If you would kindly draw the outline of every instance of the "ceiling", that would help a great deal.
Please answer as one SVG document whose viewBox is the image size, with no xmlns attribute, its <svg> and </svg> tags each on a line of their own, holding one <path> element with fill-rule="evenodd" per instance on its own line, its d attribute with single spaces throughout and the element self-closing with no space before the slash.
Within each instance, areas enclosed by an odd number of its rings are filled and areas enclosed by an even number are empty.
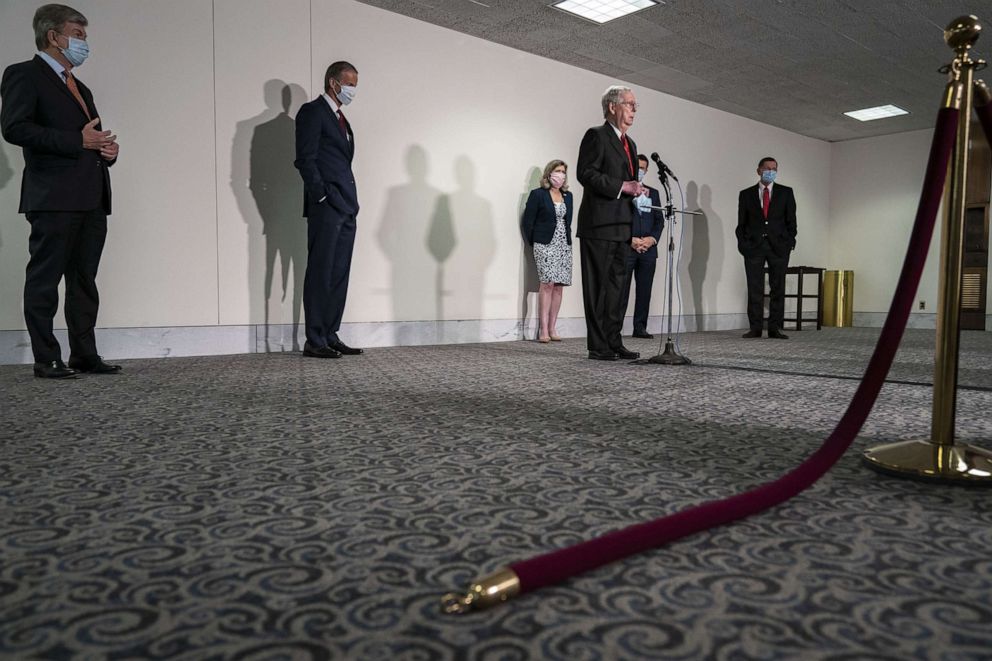
<svg viewBox="0 0 992 661">
<path fill-rule="evenodd" d="M 952 60 L 952 52 L 943 41 L 943 28 L 959 15 L 974 14 L 985 21 L 985 34 L 975 45 L 977 56 L 987 59 L 992 50 L 992 0 L 672 0 L 601 26 L 551 8 L 551 0 L 360 0 L 367 4 L 615 78 L 636 87 L 649 88 L 818 139 L 837 141 L 932 128 L 945 78 L 936 70 Z M 842 112 L 894 103 L 911 114 L 867 123 L 849 119 Z"/>
</svg>

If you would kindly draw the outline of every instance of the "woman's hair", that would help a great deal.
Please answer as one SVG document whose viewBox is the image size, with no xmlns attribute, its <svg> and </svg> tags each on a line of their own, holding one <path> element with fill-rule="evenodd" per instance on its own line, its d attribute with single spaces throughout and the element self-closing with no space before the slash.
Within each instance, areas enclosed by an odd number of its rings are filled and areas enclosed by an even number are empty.
<svg viewBox="0 0 992 661">
<path fill-rule="evenodd" d="M 545 189 L 551 189 L 550 177 L 551 173 L 559 166 L 564 166 L 566 171 L 566 183 L 562 186 L 560 190 L 565 193 L 568 190 L 567 175 L 568 166 L 564 161 L 555 159 L 549 162 L 545 168 L 540 181 L 540 186 Z"/>
</svg>

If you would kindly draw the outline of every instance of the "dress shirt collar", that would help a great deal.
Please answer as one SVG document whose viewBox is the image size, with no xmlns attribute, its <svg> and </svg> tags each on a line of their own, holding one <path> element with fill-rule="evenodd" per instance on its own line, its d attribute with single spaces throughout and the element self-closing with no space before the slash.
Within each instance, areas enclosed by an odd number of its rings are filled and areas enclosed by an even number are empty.
<svg viewBox="0 0 992 661">
<path fill-rule="evenodd" d="M 338 115 L 340 108 L 338 104 L 325 92 L 321 95 L 325 100 L 336 116 Z"/>
<path fill-rule="evenodd" d="M 58 76 L 60 80 L 65 81 L 65 78 L 63 74 L 66 70 L 65 67 L 49 54 L 43 51 L 38 51 L 37 53 L 55 72 Z"/>
</svg>

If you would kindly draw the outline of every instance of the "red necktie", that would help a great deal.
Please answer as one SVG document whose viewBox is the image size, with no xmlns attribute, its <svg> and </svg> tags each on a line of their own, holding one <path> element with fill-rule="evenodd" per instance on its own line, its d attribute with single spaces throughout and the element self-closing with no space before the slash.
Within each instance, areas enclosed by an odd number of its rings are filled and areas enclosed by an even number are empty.
<svg viewBox="0 0 992 661">
<path fill-rule="evenodd" d="M 343 133 L 346 138 L 348 137 L 347 122 L 342 112 L 339 108 L 338 112 L 338 116 L 339 124 Z"/>
<path fill-rule="evenodd" d="M 630 150 L 627 139 L 625 133 L 621 136 L 624 149 L 627 157 L 628 163 L 628 168 L 631 176 L 634 176 L 633 163 Z"/>
<path fill-rule="evenodd" d="M 89 111 L 84 101 L 73 77 L 69 71 L 63 71 L 67 87 L 82 108 L 88 119 L 92 119 Z"/>
<path fill-rule="evenodd" d="M 767 219 L 768 215 L 769 208 L 770 202 L 770 194 L 769 189 L 766 185 L 763 190 L 762 199 L 762 209 L 764 218 Z"/>
</svg>

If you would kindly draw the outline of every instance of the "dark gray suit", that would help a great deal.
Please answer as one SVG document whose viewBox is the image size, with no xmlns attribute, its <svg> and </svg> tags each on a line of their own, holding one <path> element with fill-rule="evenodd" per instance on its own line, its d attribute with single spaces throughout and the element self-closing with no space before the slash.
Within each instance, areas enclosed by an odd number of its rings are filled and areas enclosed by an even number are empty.
<svg viewBox="0 0 992 661">
<path fill-rule="evenodd" d="M 758 183 L 739 192 L 738 219 L 736 234 L 739 252 L 744 256 L 748 295 L 747 311 L 751 330 L 760 332 L 763 325 L 764 269 L 767 262 L 769 287 L 769 309 L 768 332 L 783 330 L 785 278 L 791 250 L 795 248 L 797 235 L 796 204 L 793 190 L 789 187 L 776 183 L 771 188 L 768 216 L 764 217 Z"/>
<path fill-rule="evenodd" d="M 97 151 L 83 148 L 82 129 L 91 119 L 99 116 L 90 91 L 81 81 L 75 79 L 89 115 L 79 104 L 63 80 L 44 59 L 36 55 L 33 60 L 7 66 L 0 84 L 0 129 L 5 140 L 22 148 L 25 162 L 19 208 L 31 225 L 29 244 L 30 259 L 27 266 L 24 290 L 24 313 L 35 362 L 46 363 L 61 359 L 61 348 L 53 333 L 53 320 L 58 308 L 58 284 L 65 277 L 65 315 L 68 329 L 71 357 L 85 359 L 96 356 L 95 328 L 99 304 L 96 277 L 107 233 L 107 217 L 111 211 L 110 165 Z"/>
<path fill-rule="evenodd" d="M 636 145 L 628 135 L 629 158 L 613 127 L 608 122 L 586 131 L 580 146 L 576 169 L 577 179 L 584 186 L 583 197 L 578 214 L 577 235 L 582 240 L 580 245 L 584 309 L 587 329 L 587 347 L 590 352 L 605 353 L 615 352 L 622 347 L 621 331 L 624 307 L 621 302 L 626 276 L 626 261 L 630 251 L 631 227 L 635 212 L 631 195 L 618 195 L 624 182 L 636 179 Z"/>
</svg>

